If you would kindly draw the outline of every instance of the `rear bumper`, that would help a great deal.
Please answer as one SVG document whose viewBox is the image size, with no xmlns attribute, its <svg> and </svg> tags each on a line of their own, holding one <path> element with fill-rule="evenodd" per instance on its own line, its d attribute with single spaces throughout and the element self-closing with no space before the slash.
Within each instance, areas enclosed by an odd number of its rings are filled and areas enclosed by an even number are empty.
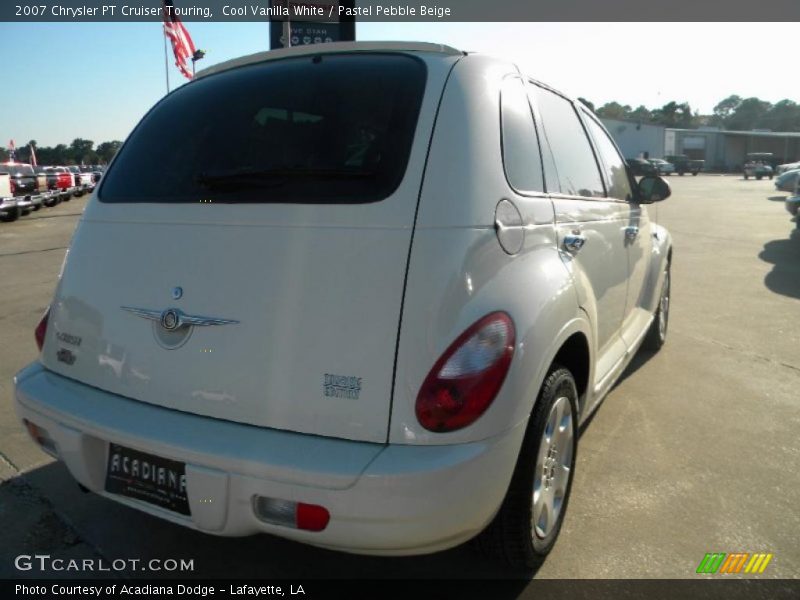
<svg viewBox="0 0 800 600">
<path fill-rule="evenodd" d="M 524 423 L 496 437 L 468 444 L 433 446 L 386 445 L 334 439 L 249 426 L 166 409 L 110 394 L 52 373 L 35 362 L 15 376 L 15 403 L 18 416 L 44 428 L 55 443 L 59 457 L 82 485 L 103 496 L 182 525 L 216 535 L 241 536 L 263 532 L 327 548 L 366 554 L 405 555 L 438 551 L 465 542 L 482 530 L 496 513 L 508 486 L 525 430 Z M 109 442 L 186 463 L 186 482 L 192 517 L 187 517 L 138 501 L 103 491 Z M 325 506 L 332 516 L 325 531 L 308 532 L 262 522 L 252 510 L 255 495 Z"/>
<path fill-rule="evenodd" d="M 18 203 L 17 198 L 7 197 L 5 198 L 0 198 L 0 213 L 7 213 L 17 208 Z"/>
</svg>

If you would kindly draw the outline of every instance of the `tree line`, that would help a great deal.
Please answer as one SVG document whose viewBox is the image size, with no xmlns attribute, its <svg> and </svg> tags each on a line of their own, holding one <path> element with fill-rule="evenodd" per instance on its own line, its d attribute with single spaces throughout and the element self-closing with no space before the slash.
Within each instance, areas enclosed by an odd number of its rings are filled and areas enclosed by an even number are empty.
<svg viewBox="0 0 800 600">
<path fill-rule="evenodd" d="M 765 129 L 773 131 L 796 132 L 800 131 L 800 105 L 788 98 L 773 104 L 755 97 L 743 98 L 737 95 L 732 95 L 720 101 L 715 107 L 711 115 L 702 115 L 692 109 L 688 102 L 671 101 L 659 108 L 650 109 L 642 105 L 635 108 L 613 101 L 596 108 L 593 103 L 583 98 L 579 99 L 599 116 L 603 118 L 626 120 L 659 125 L 675 128 L 696 128 L 702 126 L 710 126 L 730 130 L 749 131 L 755 129 Z"/>
<path fill-rule="evenodd" d="M 123 142 L 117 140 L 102 142 L 95 147 L 94 141 L 76 137 L 69 145 L 61 144 L 52 147 L 46 146 L 39 146 L 35 140 L 30 140 L 25 146 L 18 146 L 14 152 L 14 159 L 19 162 L 31 163 L 31 146 L 34 150 L 38 165 L 82 165 L 106 164 L 113 158 Z M 10 149 L 0 148 L 0 162 L 8 161 L 11 157 Z"/>
</svg>

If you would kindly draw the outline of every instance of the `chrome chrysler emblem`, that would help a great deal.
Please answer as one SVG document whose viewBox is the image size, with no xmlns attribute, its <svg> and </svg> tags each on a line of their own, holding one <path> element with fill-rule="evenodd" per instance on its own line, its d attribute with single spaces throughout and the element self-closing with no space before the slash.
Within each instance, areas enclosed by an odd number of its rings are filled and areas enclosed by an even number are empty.
<svg viewBox="0 0 800 600">
<path fill-rule="evenodd" d="M 178 286 L 177 286 L 173 288 L 172 293 L 172 298 L 176 300 L 180 299 L 183 295 L 183 291 L 182 287 Z"/>
<path fill-rule="evenodd" d="M 168 308 L 162 311 L 149 309 L 126 306 L 122 306 L 121 309 L 132 313 L 139 317 L 158 322 L 166 331 L 174 331 L 185 326 L 215 326 L 231 324 L 239 324 L 238 320 L 226 319 L 196 315 L 189 315 L 176 308 Z"/>
<path fill-rule="evenodd" d="M 167 309 L 161 314 L 160 323 L 163 328 L 169 331 L 173 331 L 181 326 L 181 322 L 180 317 L 178 313 L 175 309 Z"/>
</svg>

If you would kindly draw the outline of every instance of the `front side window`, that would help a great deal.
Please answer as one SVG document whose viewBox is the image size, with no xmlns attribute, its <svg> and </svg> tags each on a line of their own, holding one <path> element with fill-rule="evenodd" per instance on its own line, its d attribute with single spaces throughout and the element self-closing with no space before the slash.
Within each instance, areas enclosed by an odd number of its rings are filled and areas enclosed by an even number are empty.
<svg viewBox="0 0 800 600">
<path fill-rule="evenodd" d="M 609 187 L 608 196 L 614 199 L 629 201 L 633 199 L 632 189 L 625 163 L 605 130 L 592 118 L 587 116 L 585 120 L 595 143 L 602 162 L 604 166 Z"/>
<path fill-rule="evenodd" d="M 523 81 L 518 78 L 509 78 L 504 81 L 501 92 L 501 122 L 503 162 L 508 182 L 514 189 L 524 192 L 544 192 L 542 165 L 538 139 L 529 102 Z"/>
<path fill-rule="evenodd" d="M 380 201 L 393 193 L 405 174 L 425 85 L 426 69 L 423 61 L 401 54 L 353 53 L 308 56 L 243 66 L 199 79 L 168 95 L 142 121 L 129 138 L 101 183 L 100 202 L 197 202 L 199 198 L 213 198 L 215 202 L 306 203 L 359 203 Z"/>
<path fill-rule="evenodd" d="M 605 192 L 602 180 L 594 154 L 585 131 L 571 102 L 555 93 L 535 85 L 532 86 L 543 125 L 543 130 L 554 160 L 557 173 L 557 181 L 551 182 L 548 177 L 548 192 L 587 197 L 605 197 Z"/>
</svg>

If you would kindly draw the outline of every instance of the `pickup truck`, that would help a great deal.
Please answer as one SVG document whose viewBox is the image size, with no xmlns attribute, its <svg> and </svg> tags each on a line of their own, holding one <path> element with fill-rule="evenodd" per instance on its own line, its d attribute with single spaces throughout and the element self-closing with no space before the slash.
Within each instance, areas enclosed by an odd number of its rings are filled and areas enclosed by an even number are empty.
<svg viewBox="0 0 800 600">
<path fill-rule="evenodd" d="M 0 220 L 5 221 L 14 221 L 20 216 L 20 210 L 17 204 L 17 200 L 13 195 L 11 180 L 10 175 L 6 172 L 2 171 L 2 167 L 0 165 Z"/>
<path fill-rule="evenodd" d="M 52 173 L 56 175 L 56 187 L 58 191 L 60 199 L 63 201 L 69 201 L 76 190 L 74 175 L 65 167 L 55 166 L 57 167 L 48 167 L 46 170 L 48 174 Z"/>
<path fill-rule="evenodd" d="M 674 165 L 678 175 L 682 176 L 686 173 L 690 173 L 695 176 L 704 169 L 705 161 L 697 159 L 691 159 L 685 155 L 670 155 L 665 157 L 666 160 Z"/>
<path fill-rule="evenodd" d="M 48 173 L 45 167 L 39 166 L 32 166 L 36 176 L 36 191 L 42 198 L 43 204 L 48 207 L 52 207 L 56 205 L 60 202 L 60 195 L 57 188 L 57 178 L 55 174 Z"/>
<path fill-rule="evenodd" d="M 73 166 L 66 167 L 74 176 L 75 185 L 77 189 L 74 193 L 75 196 L 82 196 L 84 193 L 89 192 L 94 188 L 94 181 L 91 172 L 83 172 L 81 167 Z"/>
<path fill-rule="evenodd" d="M 12 192 L 17 199 L 22 215 L 27 215 L 33 210 L 38 210 L 41 208 L 43 201 L 42 195 L 37 191 L 37 182 L 36 175 L 31 165 L 24 163 L 9 162 L 0 164 L 0 171 L 7 172 L 11 176 Z"/>
</svg>

